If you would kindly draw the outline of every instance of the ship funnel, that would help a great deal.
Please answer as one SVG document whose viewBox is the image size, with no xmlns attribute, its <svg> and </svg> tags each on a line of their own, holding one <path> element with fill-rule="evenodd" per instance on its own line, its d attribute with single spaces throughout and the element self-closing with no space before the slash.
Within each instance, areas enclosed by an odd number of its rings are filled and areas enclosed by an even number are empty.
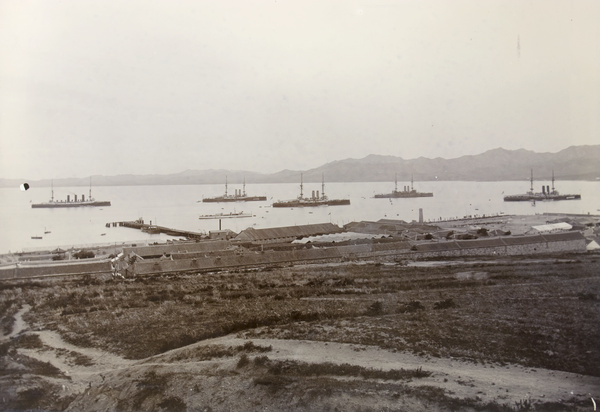
<svg viewBox="0 0 600 412">
<path fill-rule="evenodd" d="M 312 199 L 315 199 L 315 192 L 313 189 L 312 194 Z"/>
<path fill-rule="evenodd" d="M 542 185 L 542 192 L 545 196 L 546 192 L 546 187 Z"/>
<path fill-rule="evenodd" d="M 70 195 L 67 195 L 67 202 L 70 202 Z"/>
<path fill-rule="evenodd" d="M 77 202 L 78 200 L 78 199 L 77 195 L 74 195 L 74 201 Z"/>
<path fill-rule="evenodd" d="M 82 202 L 86 201 L 85 200 L 85 196 L 86 195 L 82 194 L 81 199 Z"/>
<path fill-rule="evenodd" d="M 319 199 L 319 191 L 316 191 L 316 198 Z"/>
<path fill-rule="evenodd" d="M 546 191 L 549 196 L 550 193 L 550 187 L 548 184 L 546 187 Z"/>
</svg>

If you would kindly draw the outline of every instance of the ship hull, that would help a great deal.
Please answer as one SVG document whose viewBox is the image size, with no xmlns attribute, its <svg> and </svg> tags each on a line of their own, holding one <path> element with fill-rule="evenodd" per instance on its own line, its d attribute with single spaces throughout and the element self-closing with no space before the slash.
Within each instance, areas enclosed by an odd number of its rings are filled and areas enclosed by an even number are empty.
<svg viewBox="0 0 600 412">
<path fill-rule="evenodd" d="M 577 200 L 581 199 L 581 195 L 577 194 L 553 195 L 535 194 L 531 195 L 527 194 L 520 195 L 510 195 L 504 197 L 504 201 L 512 202 L 525 201 L 549 201 L 572 200 Z"/>
<path fill-rule="evenodd" d="M 202 202 L 211 203 L 230 202 L 234 202 L 257 201 L 265 201 L 267 200 L 266 196 L 248 196 L 244 197 L 225 197 L 207 198 L 202 200 Z"/>
<path fill-rule="evenodd" d="M 94 207 L 111 206 L 111 201 L 92 201 L 90 202 L 51 202 L 35 204 L 30 205 L 33 208 L 62 208 L 83 207 Z"/>
<path fill-rule="evenodd" d="M 384 194 L 378 194 L 373 197 L 375 198 L 408 198 L 429 197 L 433 197 L 433 193 L 423 192 L 392 192 L 394 193 Z"/>
<path fill-rule="evenodd" d="M 333 199 L 335 200 L 330 200 L 300 201 L 296 200 L 294 201 L 274 202 L 272 206 L 275 207 L 308 207 L 329 206 L 333 206 L 350 205 L 350 200 L 346 199 Z"/>
<path fill-rule="evenodd" d="M 203 215 L 199 216 L 199 219 L 217 219 L 236 218 L 243 218 L 252 217 L 252 214 L 224 214 L 222 215 Z"/>
</svg>

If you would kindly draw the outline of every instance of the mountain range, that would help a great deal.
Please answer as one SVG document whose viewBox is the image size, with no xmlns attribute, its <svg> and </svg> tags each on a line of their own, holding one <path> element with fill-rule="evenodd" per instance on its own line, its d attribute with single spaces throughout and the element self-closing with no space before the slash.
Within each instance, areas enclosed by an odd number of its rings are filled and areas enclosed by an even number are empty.
<svg viewBox="0 0 600 412">
<path fill-rule="evenodd" d="M 532 169 L 536 180 L 550 180 L 553 171 L 557 180 L 600 180 L 600 145 L 589 145 L 585 146 L 572 146 L 556 153 L 539 153 L 523 149 L 509 150 L 499 148 L 490 150 L 478 155 L 468 155 L 451 159 L 422 157 L 407 160 L 397 156 L 369 155 L 360 159 L 348 159 L 330 162 L 316 168 L 307 170 L 284 170 L 271 174 L 263 174 L 250 171 L 230 170 L 187 170 L 179 173 L 159 175 L 138 175 L 130 174 L 110 176 L 92 176 L 93 186 L 142 185 L 165 185 L 224 184 L 226 175 L 230 184 L 239 184 L 244 180 L 248 183 L 288 183 L 299 182 L 301 173 L 305 182 L 317 182 L 324 178 L 328 182 L 350 182 L 393 181 L 396 174 L 399 181 L 406 182 L 413 177 L 415 181 L 491 181 L 528 180 Z M 90 176 L 81 178 L 52 179 L 54 186 L 89 186 Z M 0 187 L 15 187 L 28 180 L 0 179 Z M 50 186 L 51 179 L 27 182 L 39 186 Z"/>
</svg>

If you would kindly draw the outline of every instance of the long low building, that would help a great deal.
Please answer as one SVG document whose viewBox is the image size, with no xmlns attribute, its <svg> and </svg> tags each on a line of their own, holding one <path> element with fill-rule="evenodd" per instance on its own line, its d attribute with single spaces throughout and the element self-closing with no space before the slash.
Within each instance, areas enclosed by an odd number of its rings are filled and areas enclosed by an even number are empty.
<svg viewBox="0 0 600 412">
<path fill-rule="evenodd" d="M 232 240 L 237 243 L 245 243 L 257 245 L 261 244 L 278 243 L 284 243 L 291 242 L 297 239 L 310 236 L 316 236 L 343 232 L 344 230 L 338 226 L 331 223 L 322 223 L 318 224 L 303 225 L 261 229 L 249 228 L 245 229 L 237 236 Z"/>
<path fill-rule="evenodd" d="M 228 242 L 203 242 L 180 245 L 165 245 L 148 249 L 127 249 L 131 256 L 140 256 L 137 252 L 153 256 L 161 256 L 157 259 L 131 259 L 123 252 L 123 258 L 111 261 L 85 260 L 38 264 L 18 264 L 0 269 L 0 279 L 19 278 L 67 274 L 113 273 L 115 271 L 128 276 L 176 272 L 198 272 L 239 268 L 276 265 L 291 265 L 301 263 L 370 259 L 390 260 L 421 259 L 441 257 L 490 256 L 508 256 L 565 253 L 586 253 L 586 239 L 580 231 L 565 232 L 523 236 L 489 237 L 470 240 L 450 240 L 422 242 L 410 242 L 404 241 L 380 243 L 376 242 L 322 247 L 305 246 L 300 249 L 282 250 L 252 251 L 246 248 L 233 246 Z M 323 230 L 336 230 L 337 226 L 309 225 L 313 228 L 303 227 L 302 231 L 293 232 L 287 228 L 262 233 L 265 237 L 257 236 L 255 241 L 266 241 L 300 236 L 307 233 Z"/>
<path fill-rule="evenodd" d="M 28 278 L 50 276 L 73 275 L 89 274 L 110 273 L 114 272 L 110 260 L 78 260 L 55 262 L 45 262 L 42 264 L 36 264 L 20 263 L 0 268 L 0 279 Z"/>
<path fill-rule="evenodd" d="M 224 240 L 217 240 L 213 241 L 205 241 L 178 243 L 146 246 L 123 247 L 123 254 L 129 257 L 132 253 L 144 258 L 150 258 L 164 256 L 162 255 L 170 256 L 174 254 L 191 253 L 200 253 L 224 250 L 231 247 L 231 243 Z"/>
<path fill-rule="evenodd" d="M 457 241 L 449 241 L 415 244 L 410 249 L 421 257 L 442 257 L 500 255 L 517 255 L 540 254 L 567 252 L 586 252 L 586 240 L 582 233 L 575 231 L 552 233 L 540 235 L 499 237 Z"/>
<path fill-rule="evenodd" d="M 223 270 L 250 267 L 276 265 L 290 265 L 303 263 L 368 259 L 397 260 L 425 259 L 435 257 L 498 256 L 529 255 L 557 253 L 579 253 L 586 252 L 586 240 L 580 232 L 555 233 L 554 234 L 492 238 L 458 241 L 445 241 L 413 243 L 404 241 L 385 243 L 370 243 L 354 245 L 323 247 L 308 247 L 304 249 L 279 251 L 273 250 L 262 252 L 247 252 L 214 254 L 191 258 L 180 258 L 173 260 L 145 260 L 137 261 L 125 269 L 124 275 L 141 275 L 158 273 Z"/>
</svg>

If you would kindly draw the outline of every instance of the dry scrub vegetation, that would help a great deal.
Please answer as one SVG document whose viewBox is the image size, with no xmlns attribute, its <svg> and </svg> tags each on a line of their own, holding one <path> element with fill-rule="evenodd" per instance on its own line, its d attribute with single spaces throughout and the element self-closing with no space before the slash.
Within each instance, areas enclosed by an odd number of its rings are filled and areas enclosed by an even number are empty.
<svg viewBox="0 0 600 412">
<path fill-rule="evenodd" d="M 562 258 L 537 260 L 519 259 L 421 267 L 380 264 L 325 265 L 199 274 L 181 274 L 124 279 L 86 276 L 52 280 L 8 281 L 0 284 L 1 325 L 5 335 L 12 330 L 15 313 L 26 303 L 32 308 L 24 317 L 32 330 L 55 330 L 68 342 L 77 346 L 99 348 L 131 360 L 140 360 L 201 341 L 231 334 L 251 339 L 279 338 L 366 345 L 433 358 L 455 358 L 479 364 L 518 364 L 600 377 L 600 260 L 593 256 L 580 255 Z M 270 397 L 295 404 L 298 410 L 310 410 L 313 403 L 336 410 L 378 410 L 362 404 L 343 403 L 347 394 L 373 391 L 386 394 L 389 404 L 408 396 L 423 407 L 434 405 L 445 410 L 532 410 L 536 407 L 525 400 L 520 404 L 482 403 L 474 399 L 457 399 L 440 388 L 405 386 L 388 381 L 408 381 L 429 376 L 427 370 L 377 370 L 345 364 L 323 363 L 314 365 L 293 361 L 273 360 L 267 348 L 249 343 L 247 347 L 195 346 L 170 353 L 169 362 L 204 361 L 229 358 L 233 363 L 220 379 L 248 379 L 261 402 L 255 405 L 244 403 L 245 408 L 258 408 Z M 131 386 L 131 395 L 114 405 L 119 410 L 204 410 L 190 407 L 184 396 L 173 396 L 165 389 L 160 397 L 150 388 L 166 388 L 186 380 L 183 372 L 175 376 L 148 371 Z M 60 373 L 47 366 L 25 362 L 26 370 L 10 368 L 9 358 L 16 348 L 41 344 L 25 334 L 0 346 L 5 383 L 21 384 L 25 375 L 55 376 Z M 546 406 L 577 410 L 581 405 L 574 403 Z M 43 393 L 29 396 L 35 400 L 49 394 L 47 386 L 37 385 Z M 25 404 L 21 393 L 12 405 L 16 410 Z M 53 408 L 65 408 L 72 399 L 61 399 Z M 45 404 L 35 403 L 26 406 L 44 408 Z M 90 361 L 75 355 L 74 362 Z"/>
</svg>

